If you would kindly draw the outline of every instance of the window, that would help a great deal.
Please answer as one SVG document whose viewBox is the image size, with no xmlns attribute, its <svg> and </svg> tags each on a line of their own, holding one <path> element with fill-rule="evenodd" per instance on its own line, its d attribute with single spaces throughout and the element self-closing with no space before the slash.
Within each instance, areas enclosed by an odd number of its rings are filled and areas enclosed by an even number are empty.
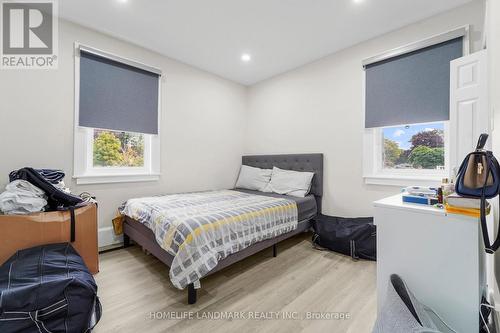
<svg viewBox="0 0 500 333">
<path fill-rule="evenodd" d="M 93 132 L 92 144 L 93 168 L 115 168 L 119 167 L 138 168 L 144 167 L 144 157 L 145 135 L 140 133 L 122 132 L 94 129 Z"/>
<path fill-rule="evenodd" d="M 159 111 L 160 71 L 133 61 L 80 45 L 76 45 L 77 53 L 75 64 L 76 89 L 75 108 L 75 172 L 74 176 L 79 184 L 139 181 L 150 181 L 159 179 Z"/>
<path fill-rule="evenodd" d="M 416 170 L 430 170 L 438 172 L 446 170 L 445 163 L 445 146 L 444 121 L 437 123 L 433 123 L 388 127 L 382 128 L 383 143 L 382 156 L 382 169 L 388 171 L 415 169 Z"/>
<path fill-rule="evenodd" d="M 365 106 L 365 123 L 363 169 L 365 181 L 370 184 L 382 184 L 402 186 L 416 184 L 432 184 L 444 177 L 449 177 L 453 167 L 450 163 L 451 132 L 457 129 L 450 130 L 450 62 L 461 57 L 468 52 L 467 43 L 468 28 L 464 27 L 412 44 L 402 47 L 368 59 L 363 62 L 365 81 L 364 90 Z"/>
</svg>

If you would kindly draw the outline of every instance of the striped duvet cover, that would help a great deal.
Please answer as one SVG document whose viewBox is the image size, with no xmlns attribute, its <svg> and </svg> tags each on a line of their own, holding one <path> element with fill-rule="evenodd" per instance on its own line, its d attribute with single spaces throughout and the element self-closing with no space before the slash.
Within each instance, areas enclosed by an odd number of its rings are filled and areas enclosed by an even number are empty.
<svg viewBox="0 0 500 333">
<path fill-rule="evenodd" d="M 219 261 L 260 241 L 273 238 L 296 229 L 298 224 L 298 213 L 296 203 L 292 200 L 254 195 L 230 190 L 199 192 L 132 199 L 128 200 L 120 209 L 121 213 L 142 223 L 152 230 L 159 245 L 174 257 L 170 270 L 170 279 L 177 288 L 182 289 L 191 283 L 199 288 L 199 280 L 206 275 L 217 265 Z"/>
</svg>

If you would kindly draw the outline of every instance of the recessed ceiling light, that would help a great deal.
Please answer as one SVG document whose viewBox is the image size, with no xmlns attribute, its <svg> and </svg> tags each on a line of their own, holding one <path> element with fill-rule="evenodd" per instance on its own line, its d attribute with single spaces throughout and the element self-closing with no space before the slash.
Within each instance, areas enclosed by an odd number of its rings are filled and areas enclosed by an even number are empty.
<svg viewBox="0 0 500 333">
<path fill-rule="evenodd" d="M 354 3 L 359 4 L 365 1 L 363 0 L 352 0 Z"/>
<path fill-rule="evenodd" d="M 127 0 L 117 0 L 118 2 L 122 3 L 126 3 L 129 1 Z"/>
<path fill-rule="evenodd" d="M 251 55 L 246 53 L 245 53 L 241 55 L 241 60 L 244 62 L 249 62 L 251 59 Z"/>
</svg>

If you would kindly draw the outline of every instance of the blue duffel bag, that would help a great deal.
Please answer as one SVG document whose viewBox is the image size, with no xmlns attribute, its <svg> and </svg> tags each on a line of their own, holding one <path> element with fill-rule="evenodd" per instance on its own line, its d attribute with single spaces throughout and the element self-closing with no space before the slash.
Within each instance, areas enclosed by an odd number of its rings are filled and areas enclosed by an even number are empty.
<svg viewBox="0 0 500 333">
<path fill-rule="evenodd" d="M 0 267 L 0 332 L 5 333 L 71 333 L 90 332 L 101 317 L 101 307 L 97 294 L 97 286 L 93 277 L 88 270 L 82 259 L 69 243 L 61 243 L 35 247 L 19 251 Z"/>
</svg>

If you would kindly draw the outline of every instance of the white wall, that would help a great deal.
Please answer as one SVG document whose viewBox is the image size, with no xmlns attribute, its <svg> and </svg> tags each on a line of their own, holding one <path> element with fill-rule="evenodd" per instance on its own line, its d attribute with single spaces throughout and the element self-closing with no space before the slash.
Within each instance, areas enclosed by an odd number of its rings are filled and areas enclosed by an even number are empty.
<svg viewBox="0 0 500 333">
<path fill-rule="evenodd" d="M 66 171 L 66 182 L 77 193 L 87 191 L 97 196 L 99 203 L 99 223 L 101 227 L 109 226 L 118 206 L 130 197 L 176 192 L 232 187 L 237 174 L 243 149 L 243 129 L 245 125 L 245 87 L 196 69 L 149 51 L 68 22 L 60 21 L 59 70 L 5 70 L 0 72 L 0 189 L 8 182 L 8 172 L 24 166 L 43 168 L 60 168 Z M 74 66 L 73 45 L 75 41 L 149 64 L 162 69 L 164 73 L 161 132 L 161 180 L 157 182 L 108 184 L 77 186 L 71 178 L 73 171 Z"/>
<path fill-rule="evenodd" d="M 245 146 L 245 153 L 282 153 L 323 152 L 325 156 L 325 192 L 323 201 L 324 213 L 347 216 L 372 215 L 372 201 L 400 191 L 397 187 L 373 186 L 365 185 L 362 178 L 362 144 L 363 130 L 362 107 L 362 81 L 363 75 L 361 63 L 363 59 L 393 48 L 437 34 L 465 24 L 472 24 L 472 50 L 479 50 L 484 19 L 484 1 L 475 1 L 467 5 L 398 30 L 331 55 L 318 61 L 260 83 L 249 88 L 248 101 L 248 118 Z"/>
<path fill-rule="evenodd" d="M 489 71 L 490 105 L 494 119 L 492 141 L 494 154 L 500 157 L 500 4 L 498 0 L 488 0 L 487 35 L 487 46 L 489 61 Z M 495 301 L 497 305 L 500 303 L 500 294 L 498 288 L 500 284 L 500 252 L 495 253 L 495 270 L 497 281 L 497 287 L 495 291 Z M 493 199 L 495 210 L 495 220 L 498 221 L 499 217 L 499 207 Z M 491 239 L 497 235 L 490 235 Z M 497 222 L 496 229 L 500 227 Z"/>
<path fill-rule="evenodd" d="M 493 145 L 493 149 L 498 157 L 500 154 L 500 2 L 497 0 L 488 0 L 488 10 L 487 27 L 488 31 L 487 38 L 487 45 L 489 61 L 489 70 L 490 106 L 494 116 Z"/>
</svg>

